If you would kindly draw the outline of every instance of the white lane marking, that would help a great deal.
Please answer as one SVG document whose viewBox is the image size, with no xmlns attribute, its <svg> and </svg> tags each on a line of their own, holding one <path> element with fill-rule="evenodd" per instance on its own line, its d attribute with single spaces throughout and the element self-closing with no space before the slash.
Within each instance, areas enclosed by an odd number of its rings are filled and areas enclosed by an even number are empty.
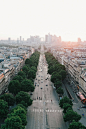
<svg viewBox="0 0 86 129">
<path fill-rule="evenodd" d="M 75 103 L 74 103 L 72 104 L 77 104 Z"/>
<path fill-rule="evenodd" d="M 44 111 L 47 112 L 62 112 L 64 110 L 50 110 L 52 109 L 48 110 L 50 109 Z M 45 109 L 33 109 L 32 112 L 43 112 L 44 110 Z"/>
<path fill-rule="evenodd" d="M 39 100 L 33 100 L 33 102 L 44 102 L 49 103 L 47 102 L 51 103 L 51 100 L 45 100 L 47 101 Z M 53 103 L 57 102 L 58 101 L 53 101 Z M 76 104 L 76 103 L 75 102 L 75 104 Z"/>
</svg>

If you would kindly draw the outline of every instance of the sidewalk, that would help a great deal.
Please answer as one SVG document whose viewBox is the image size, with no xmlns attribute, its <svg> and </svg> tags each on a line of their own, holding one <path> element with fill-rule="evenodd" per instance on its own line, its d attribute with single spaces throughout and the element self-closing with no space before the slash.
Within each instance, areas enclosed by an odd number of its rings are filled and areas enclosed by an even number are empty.
<svg viewBox="0 0 86 129">
<path fill-rule="evenodd" d="M 73 110 L 76 111 L 79 115 L 81 115 L 82 117 L 81 118 L 79 122 L 81 122 L 83 125 L 86 126 L 86 108 L 80 108 L 80 110 L 77 109 L 83 105 L 80 100 L 80 99 L 78 99 L 75 93 L 73 93 L 73 87 L 71 87 L 66 81 L 65 84 L 70 92 L 71 94 L 74 97 L 75 100 L 74 100 L 74 102 L 73 102 Z M 79 90 L 80 92 L 82 92 L 82 90 Z M 84 114 L 84 116 L 82 116 L 82 114 Z M 63 84 L 63 86 L 65 85 Z M 67 92 L 66 90 L 65 92 Z M 64 87 L 63 87 L 64 88 Z M 63 89 L 64 90 L 64 89 Z"/>
</svg>

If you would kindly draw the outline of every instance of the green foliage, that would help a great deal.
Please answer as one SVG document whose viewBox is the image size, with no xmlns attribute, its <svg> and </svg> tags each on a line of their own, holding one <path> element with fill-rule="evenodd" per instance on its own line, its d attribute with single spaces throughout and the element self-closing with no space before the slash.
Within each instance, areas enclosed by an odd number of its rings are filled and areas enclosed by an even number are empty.
<svg viewBox="0 0 86 129">
<path fill-rule="evenodd" d="M 27 76 L 28 70 L 29 70 L 27 66 L 26 65 L 22 68 L 23 72 L 27 73 L 26 74 Z"/>
<path fill-rule="evenodd" d="M 64 115 L 63 117 L 65 122 L 69 121 L 73 121 L 74 119 L 77 123 L 81 118 L 82 117 L 78 114 L 76 113 L 78 112 L 75 112 L 72 110 L 68 110 Z"/>
<path fill-rule="evenodd" d="M 36 75 L 37 74 L 33 71 L 35 70 L 29 70 L 28 75 L 28 79 L 33 78 L 31 79 L 35 79 Z"/>
<path fill-rule="evenodd" d="M 8 88 L 9 92 L 15 94 L 15 95 L 21 90 L 21 86 L 18 80 L 13 80 L 11 81 L 10 82 Z"/>
<path fill-rule="evenodd" d="M 8 113 L 8 103 L 5 101 L 0 99 L 0 118 L 6 118 L 6 117 Z"/>
<path fill-rule="evenodd" d="M 22 107 L 26 112 L 27 110 L 27 108 L 22 104 L 18 104 L 17 106 Z"/>
<path fill-rule="evenodd" d="M 37 69 L 34 65 L 33 67 L 32 65 L 31 70 L 35 71 L 36 74 Z"/>
<path fill-rule="evenodd" d="M 53 72 L 52 77 L 51 75 L 51 80 L 54 84 L 57 79 L 61 81 L 62 78 L 63 77 L 56 72 Z"/>
<path fill-rule="evenodd" d="M 25 64 L 29 64 L 30 62 L 31 61 L 27 58 L 25 61 Z"/>
<path fill-rule="evenodd" d="M 21 104 L 19 104 L 14 108 L 12 108 L 11 113 L 14 113 L 14 110 L 20 109 L 20 108 L 24 109 L 24 111 L 25 115 L 27 110 L 26 107 Z"/>
<path fill-rule="evenodd" d="M 25 79 L 21 82 L 21 90 L 26 92 L 33 91 L 34 91 L 35 88 L 31 80 Z"/>
<path fill-rule="evenodd" d="M 73 122 L 70 124 L 68 129 L 86 129 L 86 127 L 79 122 L 75 122 L 73 119 Z"/>
<path fill-rule="evenodd" d="M 62 87 L 62 82 L 58 80 L 56 80 L 54 84 L 54 85 L 56 88 L 56 89 L 60 87 L 61 85 Z"/>
<path fill-rule="evenodd" d="M 60 86 L 57 90 L 58 95 L 59 94 L 62 94 L 62 96 L 64 92 L 62 88 Z"/>
<path fill-rule="evenodd" d="M 65 113 L 69 110 L 72 110 L 72 105 L 71 105 L 68 103 L 64 103 L 63 106 L 63 110 L 64 108 L 63 113 Z"/>
<path fill-rule="evenodd" d="M 20 117 L 18 116 L 12 116 L 10 117 L 5 120 L 5 124 L 1 126 L 1 129 L 25 129 L 24 128 L 22 125 L 22 121 Z M 3 127 L 4 125 L 4 128 Z"/>
<path fill-rule="evenodd" d="M 26 117 L 26 112 L 22 107 L 16 106 L 18 107 L 14 109 L 11 113 L 11 114 L 8 115 L 8 117 L 15 116 L 19 116 L 20 117 L 22 121 L 22 125 L 26 126 L 25 125 L 27 124 Z"/>
<path fill-rule="evenodd" d="M 18 92 L 18 94 L 16 96 L 16 103 L 19 104 L 24 104 L 24 106 L 27 106 L 26 107 L 31 105 L 32 104 L 32 100 L 30 99 L 30 95 L 27 93 L 23 91 L 22 91 Z M 26 104 L 27 105 L 25 105 L 25 104 Z"/>
<path fill-rule="evenodd" d="M 26 75 L 24 71 L 19 71 L 18 74 L 19 75 L 24 79 L 26 78 Z"/>
<path fill-rule="evenodd" d="M 54 58 L 56 57 L 52 56 L 54 55 L 49 52 L 46 52 L 45 55 L 48 65 L 48 73 L 51 74 L 51 80 L 54 84 L 56 88 L 57 88 L 63 84 L 61 83 L 63 79 L 64 80 L 66 76 L 65 66 L 61 64 L 59 64 L 59 62 Z"/>
<path fill-rule="evenodd" d="M 13 80 L 17 80 L 21 83 L 23 79 L 23 77 L 19 75 L 16 75 L 13 79 Z"/>
<path fill-rule="evenodd" d="M 64 80 L 66 77 L 66 71 L 64 70 L 62 70 L 58 73 L 62 76 L 62 80 Z"/>
<path fill-rule="evenodd" d="M 69 103 L 67 104 L 73 105 L 72 101 L 68 98 L 67 97 L 63 97 L 65 98 L 61 99 L 59 104 L 62 109 L 64 104 L 65 103 Z"/>
<path fill-rule="evenodd" d="M 13 106 L 15 102 L 15 99 L 13 95 L 8 93 L 7 95 L 6 93 L 2 95 L 1 94 L 0 99 L 2 99 L 8 103 L 8 106 Z"/>
</svg>

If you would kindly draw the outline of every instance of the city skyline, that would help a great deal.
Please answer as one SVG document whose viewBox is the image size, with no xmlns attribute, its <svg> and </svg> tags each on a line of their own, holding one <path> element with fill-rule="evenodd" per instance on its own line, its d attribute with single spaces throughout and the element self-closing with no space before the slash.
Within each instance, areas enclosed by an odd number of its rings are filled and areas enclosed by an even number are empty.
<svg viewBox="0 0 86 129">
<path fill-rule="evenodd" d="M 0 40 L 8 39 L 10 36 L 10 38 L 15 40 L 19 37 L 22 36 L 25 40 L 31 36 L 29 35 L 38 35 L 41 37 L 45 37 L 45 35 L 49 33 L 52 35 L 61 36 L 63 42 L 64 41 L 77 41 L 78 38 L 81 38 L 82 41 L 86 40 L 86 21 L 85 14 L 86 10 L 85 5 L 86 1 L 84 0 L 83 1 L 79 0 L 60 0 L 62 1 L 56 0 L 51 1 L 47 0 L 48 1 L 42 0 L 28 0 L 22 1 L 24 0 L 17 0 L 13 1 L 9 0 L 8 1 L 4 0 L 0 2 L 0 17 L 1 15 L 0 24 Z"/>
</svg>

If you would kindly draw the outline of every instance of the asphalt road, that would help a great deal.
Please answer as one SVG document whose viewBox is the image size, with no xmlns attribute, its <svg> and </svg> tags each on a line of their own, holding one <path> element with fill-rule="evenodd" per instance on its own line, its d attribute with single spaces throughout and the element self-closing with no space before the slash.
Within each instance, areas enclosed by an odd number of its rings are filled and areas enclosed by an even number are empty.
<svg viewBox="0 0 86 129">
<path fill-rule="evenodd" d="M 33 100 L 33 104 L 29 107 L 28 106 L 27 117 L 27 124 L 26 129 L 67 129 L 67 127 L 63 119 L 62 110 L 59 106 L 59 104 L 56 92 L 55 91 L 51 85 L 50 79 L 50 75 L 48 74 L 47 73 L 47 66 L 44 54 L 43 53 L 43 49 L 42 47 L 39 61 L 38 69 L 36 77 L 34 84 L 36 83 L 35 91 L 34 91 L 32 96 L 31 96 Z M 45 79 L 48 78 L 47 80 Z"/>
</svg>

